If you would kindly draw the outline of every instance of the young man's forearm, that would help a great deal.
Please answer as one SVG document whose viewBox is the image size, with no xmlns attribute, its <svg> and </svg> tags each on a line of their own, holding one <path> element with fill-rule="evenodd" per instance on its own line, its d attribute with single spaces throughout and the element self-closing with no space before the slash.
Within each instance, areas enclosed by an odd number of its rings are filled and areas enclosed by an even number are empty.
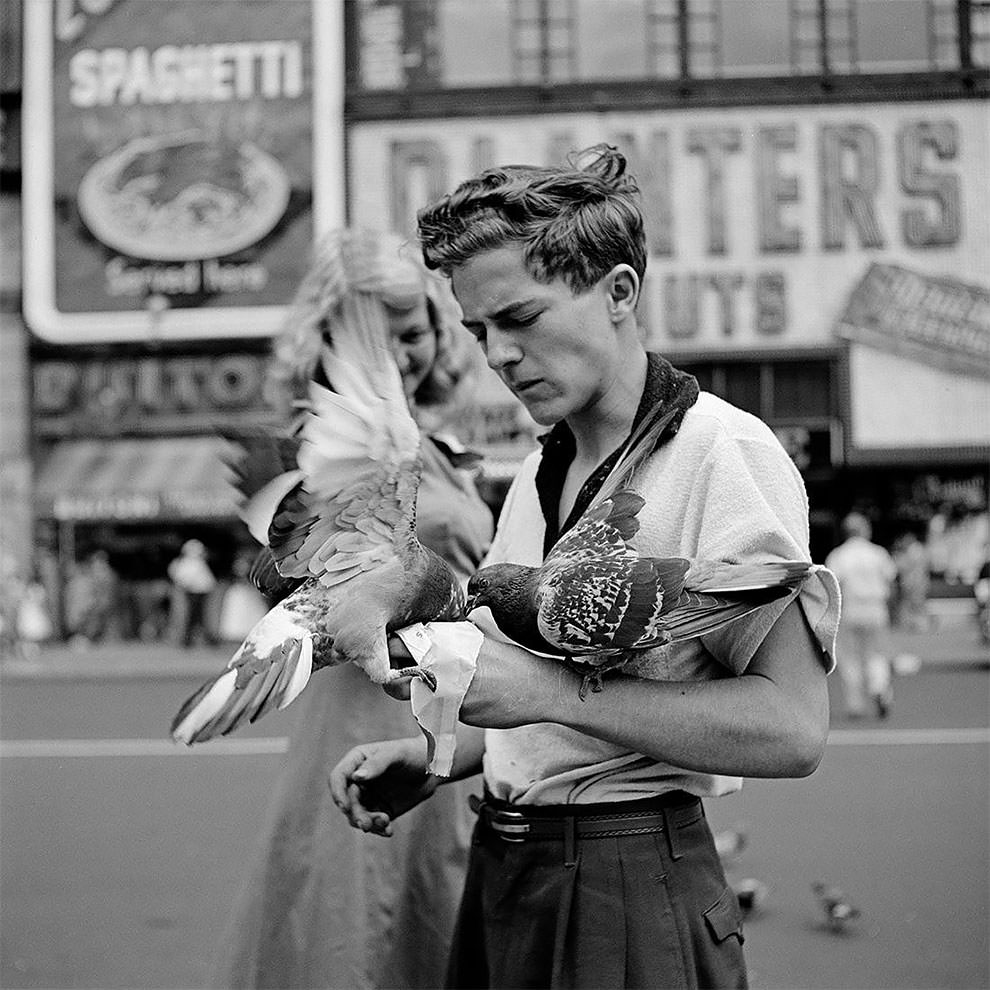
<svg viewBox="0 0 990 990">
<path fill-rule="evenodd" d="M 451 773 L 448 777 L 439 778 L 440 784 L 461 780 L 481 772 L 484 752 L 484 728 L 459 723 L 456 729 L 456 744 Z"/>
<path fill-rule="evenodd" d="M 795 777 L 810 774 L 820 762 L 828 727 L 827 691 L 820 656 L 796 604 L 783 613 L 743 676 L 696 682 L 668 682 L 625 677 L 607 678 L 602 692 L 579 699 L 580 676 L 554 662 L 537 658 L 515 647 L 487 640 L 479 660 L 479 667 L 462 707 L 461 719 L 471 724 L 502 728 L 538 722 L 557 722 L 665 763 L 700 772 L 753 777 Z"/>
</svg>

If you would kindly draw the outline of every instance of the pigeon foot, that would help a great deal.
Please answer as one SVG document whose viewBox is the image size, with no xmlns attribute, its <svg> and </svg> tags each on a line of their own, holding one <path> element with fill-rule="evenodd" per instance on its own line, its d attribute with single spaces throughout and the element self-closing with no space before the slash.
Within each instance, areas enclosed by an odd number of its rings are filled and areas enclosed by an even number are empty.
<svg viewBox="0 0 990 990">
<path fill-rule="evenodd" d="M 592 673 L 585 674 L 579 692 L 579 699 L 585 702 L 589 689 L 594 693 L 600 693 L 604 688 L 602 671 L 597 670 Z"/>
<path fill-rule="evenodd" d="M 391 670 L 390 679 L 398 679 L 402 677 L 411 676 L 416 677 L 421 680 L 431 691 L 435 693 L 437 689 L 437 678 L 433 673 L 418 666 L 410 666 Z"/>
</svg>

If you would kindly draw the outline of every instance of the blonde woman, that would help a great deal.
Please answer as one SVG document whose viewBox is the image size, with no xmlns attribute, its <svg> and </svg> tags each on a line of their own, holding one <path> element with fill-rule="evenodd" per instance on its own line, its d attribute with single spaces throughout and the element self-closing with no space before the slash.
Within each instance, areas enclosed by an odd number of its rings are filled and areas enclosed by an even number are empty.
<svg viewBox="0 0 990 990">
<path fill-rule="evenodd" d="M 251 866 L 222 943 L 213 983 L 223 987 L 365 988 L 434 987 L 441 985 L 466 864 L 472 818 L 467 795 L 480 789 L 471 780 L 444 788 L 441 802 L 432 801 L 404 818 L 389 840 L 349 829 L 333 806 L 326 779 L 339 757 L 362 740 L 418 732 L 407 707 L 393 703 L 358 669 L 348 663 L 315 678 L 299 701 L 290 746 Z M 273 350 L 273 380 L 287 397 L 302 397 L 310 379 L 321 381 L 320 348 L 339 321 L 358 318 L 354 300 L 358 293 L 384 308 L 390 326 L 393 350 L 411 407 L 421 427 L 424 466 L 417 508 L 419 539 L 445 557 L 465 583 L 482 558 L 492 535 L 492 519 L 453 441 L 435 432 L 456 404 L 469 367 L 469 348 L 458 346 L 459 313 L 444 283 L 426 271 L 413 247 L 388 234 L 346 229 L 333 232 L 320 243 Z"/>
</svg>

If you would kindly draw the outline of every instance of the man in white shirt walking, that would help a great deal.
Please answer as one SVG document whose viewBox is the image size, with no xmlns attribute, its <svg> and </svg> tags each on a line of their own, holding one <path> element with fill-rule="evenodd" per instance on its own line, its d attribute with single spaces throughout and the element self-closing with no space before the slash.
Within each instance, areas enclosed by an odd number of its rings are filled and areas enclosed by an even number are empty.
<svg viewBox="0 0 990 990">
<path fill-rule="evenodd" d="M 836 643 L 836 664 L 843 690 L 846 716 L 853 718 L 865 716 L 867 694 L 875 706 L 880 717 L 887 718 L 892 702 L 892 688 L 889 657 L 890 600 L 897 572 L 893 559 L 885 549 L 871 541 L 872 527 L 864 515 L 854 511 L 843 520 L 842 529 L 846 539 L 827 556 L 826 565 L 838 580 L 842 594 L 842 613 Z"/>
</svg>

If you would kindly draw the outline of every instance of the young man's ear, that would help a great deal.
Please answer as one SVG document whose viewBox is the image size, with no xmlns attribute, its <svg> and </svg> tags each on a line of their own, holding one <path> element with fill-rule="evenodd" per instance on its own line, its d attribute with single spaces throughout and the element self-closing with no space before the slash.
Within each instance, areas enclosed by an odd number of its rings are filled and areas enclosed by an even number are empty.
<svg viewBox="0 0 990 990">
<path fill-rule="evenodd" d="M 630 315 L 635 311 L 640 291 L 640 280 L 634 269 L 626 264 L 621 264 L 614 267 L 606 277 L 606 287 L 608 295 L 609 312 L 613 320 L 618 321 Z"/>
</svg>

